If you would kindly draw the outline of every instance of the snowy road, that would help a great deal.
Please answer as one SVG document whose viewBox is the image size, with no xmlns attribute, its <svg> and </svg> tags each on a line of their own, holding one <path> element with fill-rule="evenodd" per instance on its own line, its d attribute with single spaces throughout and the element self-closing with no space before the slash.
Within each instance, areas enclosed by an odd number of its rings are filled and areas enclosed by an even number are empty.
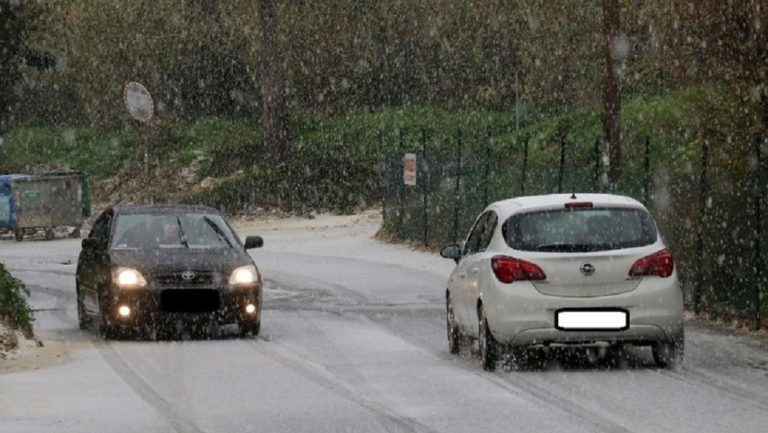
<svg viewBox="0 0 768 433">
<path fill-rule="evenodd" d="M 266 246 L 252 254 L 266 280 L 262 336 L 248 340 L 230 337 L 213 340 L 104 342 L 91 332 L 79 331 L 76 323 L 74 276 L 79 240 L 0 242 L 0 260 L 31 288 L 39 335 L 47 342 L 47 355 L 36 369 L 0 371 L 0 432 L 269 432 L 734 432 L 768 432 L 768 350 L 766 343 L 689 326 L 685 369 L 674 372 L 655 369 L 646 350 L 631 351 L 619 366 L 609 367 L 575 359 L 572 353 L 552 355 L 542 369 L 485 373 L 470 352 L 454 358 L 446 350 L 442 292 L 452 263 L 427 254 L 372 240 L 377 221 L 363 217 L 330 227 L 240 226 L 239 235 L 263 234 Z"/>
</svg>

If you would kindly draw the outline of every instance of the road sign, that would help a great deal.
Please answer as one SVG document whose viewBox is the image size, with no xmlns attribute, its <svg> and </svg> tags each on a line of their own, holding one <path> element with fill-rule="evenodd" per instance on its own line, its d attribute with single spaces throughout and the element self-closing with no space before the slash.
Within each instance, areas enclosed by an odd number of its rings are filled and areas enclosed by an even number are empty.
<svg viewBox="0 0 768 433">
<path fill-rule="evenodd" d="M 403 180 L 405 185 L 411 186 L 415 186 L 417 177 L 417 168 L 416 155 L 412 153 L 405 153 L 403 160 L 403 165 L 404 169 L 403 174 Z"/>
<path fill-rule="evenodd" d="M 142 84 L 135 82 L 129 82 L 125 85 L 124 92 L 124 100 L 126 108 L 131 116 L 140 123 L 145 123 L 150 121 L 154 114 L 154 105 L 152 97 L 150 93 Z"/>
</svg>

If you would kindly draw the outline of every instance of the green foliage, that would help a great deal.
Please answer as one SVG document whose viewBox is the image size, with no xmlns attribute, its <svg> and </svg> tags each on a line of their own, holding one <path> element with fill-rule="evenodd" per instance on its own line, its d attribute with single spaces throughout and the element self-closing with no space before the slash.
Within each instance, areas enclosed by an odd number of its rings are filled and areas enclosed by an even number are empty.
<svg viewBox="0 0 768 433">
<path fill-rule="evenodd" d="M 0 263 L 0 317 L 12 326 L 12 327 L 26 331 L 31 331 L 34 318 L 33 314 L 28 305 L 26 299 L 29 296 L 29 292 L 21 281 L 11 276 L 2 263 Z"/>
<path fill-rule="evenodd" d="M 475 143 L 474 137 L 484 137 L 487 130 L 493 129 L 509 135 L 511 126 L 509 113 L 469 111 L 450 112 L 430 107 L 413 107 L 403 110 L 385 110 L 373 113 L 354 113 L 322 119 L 308 114 L 297 117 L 292 126 L 294 133 L 291 156 L 285 163 L 275 166 L 270 164 L 261 142 L 261 132 L 256 124 L 209 119 L 178 125 L 171 134 L 178 156 L 196 151 L 206 157 L 199 174 L 200 179 L 210 176 L 223 179 L 208 189 L 194 191 L 184 197 L 184 201 L 204 203 L 231 212 L 255 206 L 276 207 L 303 212 L 310 209 L 324 209 L 345 212 L 369 205 L 380 198 L 379 177 L 381 151 L 394 152 L 400 148 L 400 136 L 404 150 L 417 146 L 423 134 L 430 136 L 430 150 L 452 155 L 454 140 L 460 131 L 466 135 L 467 143 Z"/>
<path fill-rule="evenodd" d="M 378 180 L 375 169 L 375 157 L 366 142 L 354 142 L 351 135 L 347 139 L 337 138 L 319 132 L 295 140 L 290 158 L 280 165 L 271 165 L 264 160 L 264 154 L 240 158 L 236 155 L 253 155 L 251 148 L 234 145 L 212 150 L 212 159 L 207 167 L 207 173 L 225 175 L 224 169 L 236 168 L 241 171 L 226 178 L 209 189 L 191 194 L 185 201 L 206 204 L 223 210 L 236 211 L 253 206 L 276 207 L 303 212 L 313 209 L 323 209 L 346 212 L 369 205 L 374 197 Z M 257 159 L 256 166 L 250 167 L 253 159 Z"/>
<path fill-rule="evenodd" d="M 85 172 L 96 181 L 117 173 L 124 163 L 135 155 L 138 139 L 136 135 L 123 132 L 105 132 L 90 128 L 73 128 L 49 126 L 31 126 L 14 129 L 3 137 L 3 145 L 0 149 L 0 170 L 8 172 L 25 172 L 27 167 L 41 165 L 68 166 L 72 169 Z"/>
<path fill-rule="evenodd" d="M 226 178 L 208 190 L 198 190 L 185 196 L 186 201 L 198 201 L 229 210 L 238 210 L 253 206 L 273 206 L 298 210 L 319 208 L 345 211 L 380 199 L 378 180 L 382 153 L 422 152 L 426 138 L 426 150 L 431 158 L 453 161 L 458 140 L 462 142 L 464 163 L 468 165 L 483 160 L 488 145 L 495 159 L 507 161 L 510 168 L 495 179 L 491 195 L 500 197 L 516 190 L 520 173 L 516 163 L 522 156 L 522 139 L 529 137 L 529 165 L 543 169 L 530 170 L 531 191 L 552 189 L 554 178 L 551 168 L 559 162 L 559 136 L 564 132 L 570 172 L 592 166 L 594 143 L 601 133 L 600 116 L 594 109 L 544 117 L 516 130 L 514 112 L 479 110 L 448 111 L 431 106 L 412 106 L 407 108 L 321 117 L 307 112 L 296 116 L 291 126 L 293 147 L 290 159 L 280 166 L 271 166 L 258 122 L 244 120 L 238 121 L 209 117 L 187 122 L 164 122 L 155 126 L 150 136 L 153 158 L 165 168 L 179 171 L 201 156 L 197 182 L 207 177 Z M 20 170 L 29 164 L 68 164 L 89 174 L 96 183 L 138 158 L 139 136 L 132 132 L 105 132 L 90 128 L 26 127 L 11 131 L 5 138 L 3 160 L 13 163 L 5 171 Z M 623 111 L 627 128 L 625 144 L 625 169 L 636 172 L 642 161 L 642 141 L 647 135 L 669 158 L 674 149 L 684 148 L 693 121 L 697 116 L 695 102 L 703 91 L 673 92 L 664 97 L 638 98 L 626 101 Z"/>
<path fill-rule="evenodd" d="M 231 121 L 215 118 L 203 118 L 198 120 L 179 125 L 170 132 L 179 152 L 179 164 L 184 165 L 190 162 L 197 155 L 205 155 L 206 159 L 199 173 L 200 177 L 222 177 L 249 166 L 259 159 L 257 153 L 263 152 L 262 143 L 263 139 L 260 124 L 255 121 Z"/>
</svg>

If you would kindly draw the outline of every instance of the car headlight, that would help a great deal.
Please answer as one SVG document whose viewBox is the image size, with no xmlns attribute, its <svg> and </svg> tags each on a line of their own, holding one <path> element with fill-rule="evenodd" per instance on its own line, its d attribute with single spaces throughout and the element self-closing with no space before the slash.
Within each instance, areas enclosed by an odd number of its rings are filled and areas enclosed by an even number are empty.
<svg viewBox="0 0 768 433">
<path fill-rule="evenodd" d="M 251 284 L 258 280 L 258 273 L 254 265 L 246 265 L 248 266 L 237 267 L 232 273 L 229 280 L 229 284 L 234 285 L 238 285 Z"/>
<path fill-rule="evenodd" d="M 147 286 L 147 282 L 140 272 L 134 269 L 130 268 L 119 267 L 113 271 L 113 280 L 120 288 L 135 288 Z"/>
</svg>

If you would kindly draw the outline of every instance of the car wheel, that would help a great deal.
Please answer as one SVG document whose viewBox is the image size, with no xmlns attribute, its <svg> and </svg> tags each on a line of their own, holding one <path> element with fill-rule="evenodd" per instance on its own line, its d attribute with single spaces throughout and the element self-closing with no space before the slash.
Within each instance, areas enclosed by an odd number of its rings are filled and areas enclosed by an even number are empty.
<svg viewBox="0 0 768 433">
<path fill-rule="evenodd" d="M 99 334 L 105 339 L 113 339 L 118 336 L 117 327 L 114 322 L 109 313 L 111 309 L 103 295 L 100 292 L 99 297 L 100 313 L 99 328 L 98 326 Z"/>
<path fill-rule="evenodd" d="M 255 321 L 243 321 L 239 323 L 241 337 L 245 338 L 258 336 L 260 332 L 260 320 Z"/>
<path fill-rule="evenodd" d="M 654 360 L 659 367 L 673 369 L 682 365 L 684 353 L 684 334 L 681 332 L 680 334 L 668 340 L 657 342 L 652 345 L 652 352 Z"/>
<path fill-rule="evenodd" d="M 55 234 L 53 229 L 52 228 L 48 229 L 48 227 L 45 231 L 45 240 L 52 240 L 55 238 Z"/>
<path fill-rule="evenodd" d="M 499 350 L 498 344 L 491 333 L 488 326 L 486 314 L 484 309 L 481 305 L 478 311 L 479 323 L 478 339 L 479 343 L 479 352 L 481 367 L 487 371 L 494 371 L 496 364 L 496 360 L 498 356 Z"/>
<path fill-rule="evenodd" d="M 113 324 L 112 321 L 106 314 L 102 313 L 99 329 L 99 333 L 102 338 L 106 340 L 116 339 L 118 336 L 118 331 L 116 325 Z"/>
<path fill-rule="evenodd" d="M 613 367 L 617 367 L 626 366 L 628 361 L 627 345 L 621 342 L 619 343 L 611 344 L 608 348 L 608 352 L 606 358 L 608 360 L 609 366 Z"/>
<path fill-rule="evenodd" d="M 449 353 L 454 354 L 460 354 L 462 336 L 458 326 L 456 323 L 453 308 L 450 299 L 450 294 L 446 298 L 446 314 L 447 336 Z"/>
<path fill-rule="evenodd" d="M 22 242 L 23 240 L 24 235 L 23 230 L 15 230 L 14 233 L 14 238 L 16 242 Z"/>
<path fill-rule="evenodd" d="M 90 320 L 86 312 L 85 311 L 83 302 L 80 296 L 80 291 L 79 286 L 76 291 L 77 295 L 77 304 L 78 322 L 80 330 L 85 330 L 88 328 Z"/>
</svg>

